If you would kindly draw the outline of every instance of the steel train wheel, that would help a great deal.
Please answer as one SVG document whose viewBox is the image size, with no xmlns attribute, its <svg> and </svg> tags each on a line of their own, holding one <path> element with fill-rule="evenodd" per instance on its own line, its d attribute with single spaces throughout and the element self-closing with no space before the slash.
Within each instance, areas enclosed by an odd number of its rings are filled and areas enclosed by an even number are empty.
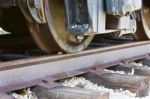
<svg viewBox="0 0 150 99">
<path fill-rule="evenodd" d="M 134 35 L 134 36 L 136 40 L 150 40 L 150 1 L 148 0 L 143 0 L 143 6 L 141 10 L 139 11 L 140 15 L 140 20 L 137 21 L 137 31 Z"/>
<path fill-rule="evenodd" d="M 46 52 L 57 51 L 63 50 L 64 51 L 68 53 L 74 53 L 79 52 L 86 48 L 92 40 L 94 36 L 87 36 L 80 42 L 77 40 L 75 35 L 71 35 L 71 34 L 66 32 L 65 27 L 64 17 L 65 15 L 65 10 L 64 1 L 62 0 L 43 0 L 44 4 L 44 8 L 47 21 L 47 23 L 45 24 L 39 24 L 33 20 L 32 20 L 33 22 L 28 21 L 29 28 L 37 44 L 40 48 Z"/>
</svg>

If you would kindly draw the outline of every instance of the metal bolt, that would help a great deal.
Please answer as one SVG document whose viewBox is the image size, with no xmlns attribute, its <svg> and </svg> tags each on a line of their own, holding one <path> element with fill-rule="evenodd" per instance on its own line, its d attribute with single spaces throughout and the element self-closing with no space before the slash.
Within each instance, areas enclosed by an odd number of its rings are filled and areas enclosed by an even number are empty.
<svg viewBox="0 0 150 99">
<path fill-rule="evenodd" d="M 77 38 L 78 42 L 81 43 L 84 38 L 84 36 L 82 35 L 78 35 Z"/>
</svg>

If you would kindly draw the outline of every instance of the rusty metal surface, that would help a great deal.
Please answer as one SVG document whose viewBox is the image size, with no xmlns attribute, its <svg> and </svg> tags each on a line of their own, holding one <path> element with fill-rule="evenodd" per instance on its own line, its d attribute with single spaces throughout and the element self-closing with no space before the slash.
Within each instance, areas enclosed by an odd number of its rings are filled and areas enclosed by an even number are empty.
<svg viewBox="0 0 150 99">
<path fill-rule="evenodd" d="M 5 93 L 21 89 L 26 88 L 33 86 L 39 86 L 44 87 L 48 89 L 49 89 L 60 86 L 60 85 L 55 82 L 56 81 L 59 79 L 64 79 L 68 77 L 71 77 L 84 74 L 90 71 L 89 69 L 83 69 L 85 70 L 80 70 L 76 71 L 63 73 L 55 75 L 47 76 L 39 79 L 27 81 L 22 83 L 17 84 L 19 83 L 8 85 L 9 86 L 0 87 L 0 91 L 1 93 Z"/>
<path fill-rule="evenodd" d="M 139 59 L 136 57 L 142 58 L 139 56 L 146 57 L 150 52 L 150 42 L 142 42 L 138 43 L 134 43 L 121 45 L 110 47 L 103 48 L 82 52 L 83 53 L 65 55 L 51 56 L 37 58 L 31 59 L 25 59 L 16 61 L 1 63 L 0 66 L 0 89 L 5 88 L 6 85 L 9 90 L 8 86 L 12 87 L 15 91 L 15 86 L 12 85 L 20 85 L 20 87 L 19 88 L 28 86 L 28 85 L 24 83 L 28 82 L 37 81 L 36 83 L 32 83 L 34 84 L 39 83 L 37 79 L 43 80 L 47 77 L 53 77 L 56 79 L 55 80 L 63 78 L 65 76 L 70 75 L 70 72 L 75 71 L 82 70 L 80 69 L 97 68 L 101 68 L 105 66 L 108 66 L 109 63 L 114 63 L 110 66 L 121 63 L 124 60 L 130 59 L 134 60 Z M 61 73 L 65 75 L 63 76 L 53 76 Z M 78 74 L 83 73 L 81 72 L 76 72 L 78 73 L 74 73 L 71 75 Z"/>
</svg>

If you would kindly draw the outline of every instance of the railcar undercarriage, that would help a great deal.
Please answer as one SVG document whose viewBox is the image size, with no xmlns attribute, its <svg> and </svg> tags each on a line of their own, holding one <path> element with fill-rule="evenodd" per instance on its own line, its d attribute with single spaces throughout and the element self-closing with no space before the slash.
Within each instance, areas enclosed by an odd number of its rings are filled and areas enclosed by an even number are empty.
<svg viewBox="0 0 150 99">
<path fill-rule="evenodd" d="M 111 36 L 120 36 L 126 34 L 132 34 L 136 40 L 150 40 L 150 19 L 149 21 L 150 15 L 150 1 L 146 0 L 88 0 L 0 0 L 0 25 L 3 29 L 12 33 L 13 37 L 26 36 L 32 39 L 33 38 L 39 48 L 46 52 L 60 51 L 64 51 L 68 53 L 74 53 L 79 52 L 85 49 L 90 43 L 94 37 L 101 39 L 100 35 L 105 35 L 114 34 Z M 32 38 L 30 37 L 32 34 Z"/>
</svg>

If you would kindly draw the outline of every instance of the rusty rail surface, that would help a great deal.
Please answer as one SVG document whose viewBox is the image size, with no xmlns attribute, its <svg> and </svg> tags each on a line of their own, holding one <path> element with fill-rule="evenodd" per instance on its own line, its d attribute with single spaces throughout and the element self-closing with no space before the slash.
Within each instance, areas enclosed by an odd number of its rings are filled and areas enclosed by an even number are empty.
<svg viewBox="0 0 150 99">
<path fill-rule="evenodd" d="M 142 42 L 141 42 L 126 44 L 109 47 L 99 48 L 100 49 L 89 50 L 76 54 L 68 54 L 64 55 L 48 56 L 35 58 L 18 60 L 14 61 L 6 62 L 1 62 L 0 67 L 0 93 L 4 93 L 15 90 L 23 88 L 32 86 L 43 83 L 43 81 L 46 82 L 53 81 L 67 77 L 68 77 L 81 74 L 88 72 L 88 70 L 99 68 L 104 68 L 122 63 L 123 62 L 127 62 L 136 60 L 144 58 L 149 56 L 150 50 L 150 41 L 144 41 Z"/>
</svg>

